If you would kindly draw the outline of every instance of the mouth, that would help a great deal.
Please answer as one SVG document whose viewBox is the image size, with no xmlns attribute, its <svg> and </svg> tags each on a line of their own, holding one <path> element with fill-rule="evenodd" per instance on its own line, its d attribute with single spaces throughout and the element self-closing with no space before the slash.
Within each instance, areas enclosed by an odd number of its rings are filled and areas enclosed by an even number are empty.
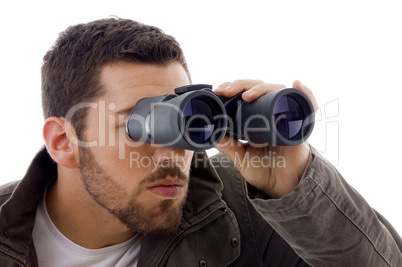
<svg viewBox="0 0 402 267">
<path fill-rule="evenodd" d="M 174 199 L 180 196 L 184 191 L 184 187 L 183 182 L 182 182 L 176 178 L 174 179 L 166 179 L 161 181 L 156 184 L 149 187 L 148 188 L 149 191 L 154 194 L 162 198 L 167 199 Z"/>
</svg>

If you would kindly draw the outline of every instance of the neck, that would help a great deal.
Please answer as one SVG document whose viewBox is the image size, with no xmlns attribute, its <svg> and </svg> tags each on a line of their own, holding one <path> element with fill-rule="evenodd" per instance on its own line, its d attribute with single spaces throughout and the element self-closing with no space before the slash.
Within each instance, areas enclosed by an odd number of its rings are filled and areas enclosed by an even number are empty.
<svg viewBox="0 0 402 267">
<path fill-rule="evenodd" d="M 45 200 L 47 211 L 53 223 L 61 233 L 73 242 L 83 247 L 90 249 L 97 249 L 124 242 L 133 236 L 134 232 L 129 229 L 108 211 L 97 203 L 87 192 L 77 169 L 65 169 L 62 167 L 58 167 L 58 179 L 49 185 Z"/>
</svg>

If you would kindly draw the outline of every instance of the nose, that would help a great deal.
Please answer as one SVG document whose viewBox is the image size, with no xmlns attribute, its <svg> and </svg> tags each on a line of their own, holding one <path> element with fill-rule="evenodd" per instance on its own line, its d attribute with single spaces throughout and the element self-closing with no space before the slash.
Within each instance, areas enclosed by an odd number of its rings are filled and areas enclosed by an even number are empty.
<svg viewBox="0 0 402 267">
<path fill-rule="evenodd" d="M 191 159 L 192 151 L 176 148 L 159 146 L 154 148 L 154 152 L 153 156 L 155 160 L 158 165 L 162 164 L 166 164 L 173 163 L 178 164 L 181 166 L 185 166 L 186 160 L 187 160 Z"/>
</svg>

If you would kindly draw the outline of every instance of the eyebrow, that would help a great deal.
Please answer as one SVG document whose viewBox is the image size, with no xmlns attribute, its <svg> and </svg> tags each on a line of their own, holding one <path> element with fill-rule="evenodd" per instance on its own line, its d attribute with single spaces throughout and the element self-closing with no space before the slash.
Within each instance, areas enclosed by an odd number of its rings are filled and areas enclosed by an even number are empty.
<svg viewBox="0 0 402 267">
<path fill-rule="evenodd" d="M 133 108 L 134 107 L 127 107 L 129 108 L 124 108 L 119 110 L 115 112 L 115 115 L 129 115 L 131 112 Z"/>
</svg>

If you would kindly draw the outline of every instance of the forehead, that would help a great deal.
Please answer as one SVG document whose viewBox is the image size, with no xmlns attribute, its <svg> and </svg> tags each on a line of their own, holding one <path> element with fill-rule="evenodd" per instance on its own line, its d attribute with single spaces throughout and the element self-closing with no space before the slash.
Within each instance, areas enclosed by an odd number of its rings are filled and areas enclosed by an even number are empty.
<svg viewBox="0 0 402 267">
<path fill-rule="evenodd" d="M 121 62 L 115 62 L 101 67 L 100 80 L 102 86 L 106 92 L 104 99 L 106 102 L 113 103 L 120 107 L 120 108 L 132 106 L 141 98 L 165 94 L 174 93 L 174 89 L 181 86 L 189 84 L 189 80 L 186 72 L 179 62 L 173 62 L 166 66 L 162 66 L 151 64 L 144 64 Z"/>
</svg>

